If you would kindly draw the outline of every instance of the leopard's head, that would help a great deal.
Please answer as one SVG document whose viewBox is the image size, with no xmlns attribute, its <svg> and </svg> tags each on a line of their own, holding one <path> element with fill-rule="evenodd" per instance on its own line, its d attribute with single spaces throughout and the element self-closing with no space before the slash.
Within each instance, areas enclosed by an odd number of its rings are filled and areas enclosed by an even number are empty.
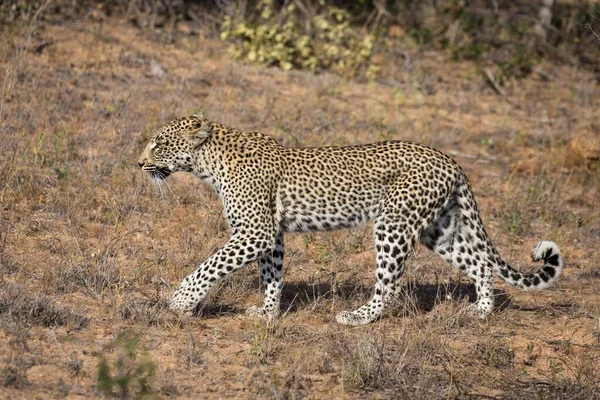
<svg viewBox="0 0 600 400">
<path fill-rule="evenodd" d="M 194 115 L 174 120 L 163 126 L 154 133 L 138 160 L 138 165 L 156 181 L 160 181 L 165 179 L 174 172 L 183 171 L 194 172 L 199 168 L 197 155 L 199 149 L 210 137 L 212 126 L 209 120 L 203 118 L 199 115 Z"/>
</svg>

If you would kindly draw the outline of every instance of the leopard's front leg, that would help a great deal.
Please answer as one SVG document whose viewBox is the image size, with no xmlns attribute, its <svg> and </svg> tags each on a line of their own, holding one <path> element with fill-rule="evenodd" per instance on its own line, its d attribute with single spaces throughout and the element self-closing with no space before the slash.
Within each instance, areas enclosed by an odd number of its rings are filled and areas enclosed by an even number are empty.
<svg viewBox="0 0 600 400">
<path fill-rule="evenodd" d="M 243 267 L 256 259 L 267 251 L 273 249 L 275 238 L 275 233 L 250 233 L 244 229 L 237 229 L 226 245 L 222 247 L 183 280 L 171 299 L 170 308 L 177 311 L 192 311 L 206 296 L 210 289 L 217 280 L 224 277 L 230 273 Z"/>
</svg>

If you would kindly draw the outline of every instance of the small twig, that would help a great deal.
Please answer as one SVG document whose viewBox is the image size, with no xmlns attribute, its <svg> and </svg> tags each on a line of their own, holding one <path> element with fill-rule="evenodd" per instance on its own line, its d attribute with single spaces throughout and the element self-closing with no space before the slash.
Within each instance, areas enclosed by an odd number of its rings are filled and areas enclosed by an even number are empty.
<svg viewBox="0 0 600 400">
<path fill-rule="evenodd" d="M 305 16 L 307 20 L 311 20 L 313 18 L 314 14 L 314 10 L 309 10 L 305 4 L 302 1 L 294 0 L 294 3 L 298 8 Z"/>
<path fill-rule="evenodd" d="M 488 80 L 488 81 L 496 91 L 499 95 L 506 96 L 506 93 L 496 80 L 493 74 L 489 69 L 485 68 L 484 72 Z"/>
<path fill-rule="evenodd" d="M 35 53 L 40 53 L 44 50 L 43 49 L 54 44 L 54 41 L 50 40 L 46 40 L 38 44 L 34 47 L 32 51 Z"/>
<path fill-rule="evenodd" d="M 594 37 L 595 36 L 600 42 L 600 34 L 596 33 L 593 29 L 591 25 L 592 24 L 587 23 L 585 24 L 578 24 L 578 25 L 588 29 Z"/>
</svg>

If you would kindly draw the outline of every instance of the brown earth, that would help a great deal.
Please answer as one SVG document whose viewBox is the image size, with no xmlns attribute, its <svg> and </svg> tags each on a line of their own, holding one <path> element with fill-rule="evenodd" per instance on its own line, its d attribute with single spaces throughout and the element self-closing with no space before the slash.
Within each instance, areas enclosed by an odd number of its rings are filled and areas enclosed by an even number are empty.
<svg viewBox="0 0 600 400">
<path fill-rule="evenodd" d="M 382 57 L 382 79 L 368 84 L 325 73 L 289 72 L 236 63 L 226 56 L 226 45 L 208 33 L 180 30 L 171 41 L 163 31 L 140 30 L 118 19 L 3 26 L 1 43 L 0 238 L 0 398 L 92 398 L 102 396 L 97 376 L 103 364 L 125 377 L 126 397 L 240 398 L 600 398 L 600 249 L 600 179 L 597 154 L 600 87 L 591 74 L 576 67 L 546 62 L 535 67 L 537 72 L 505 86 L 506 96 L 499 96 L 472 63 L 450 63 L 442 52 L 409 50 L 410 66 L 404 58 Z M 521 270 L 531 269 L 528 250 L 540 239 L 555 240 L 561 248 L 567 267 L 556 286 L 541 292 L 522 292 L 499 282 L 497 308 L 490 318 L 480 322 L 465 315 L 465 306 L 474 293 L 469 281 L 421 247 L 407 266 L 405 293 L 379 323 L 353 329 L 335 324 L 334 314 L 359 305 L 369 297 L 374 267 L 374 250 L 369 226 L 349 231 L 287 236 L 284 317 L 272 326 L 245 317 L 244 309 L 261 301 L 255 265 L 222 282 L 212 293 L 202 315 L 182 319 L 167 310 L 166 303 L 179 281 L 229 237 L 218 198 L 194 177 L 175 175 L 161 196 L 134 164 L 151 131 L 171 119 L 201 110 L 211 119 L 242 129 L 264 131 L 289 146 L 347 145 L 389 139 L 407 139 L 427 143 L 452 155 L 465 168 L 476 193 L 486 227 L 503 257 Z"/>
</svg>

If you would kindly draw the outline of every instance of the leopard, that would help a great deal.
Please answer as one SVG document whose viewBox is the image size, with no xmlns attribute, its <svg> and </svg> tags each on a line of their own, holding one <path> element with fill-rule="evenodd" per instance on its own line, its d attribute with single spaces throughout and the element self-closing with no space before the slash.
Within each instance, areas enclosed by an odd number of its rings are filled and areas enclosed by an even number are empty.
<svg viewBox="0 0 600 400">
<path fill-rule="evenodd" d="M 283 283 L 284 233 L 329 231 L 372 222 L 376 257 L 375 282 L 370 300 L 358 309 L 338 312 L 335 321 L 344 325 L 364 325 L 376 322 L 398 294 L 407 259 L 420 243 L 470 278 L 475 286 L 476 299 L 468 307 L 475 318 L 486 318 L 494 308 L 494 273 L 510 285 L 526 290 L 547 288 L 560 276 L 564 260 L 555 241 L 542 240 L 533 247 L 531 258 L 542 265 L 530 273 L 520 272 L 502 260 L 487 234 L 472 189 L 464 171 L 450 156 L 430 146 L 407 140 L 392 140 L 360 145 L 317 147 L 291 147 L 282 145 L 269 135 L 235 129 L 206 118 L 200 113 L 172 120 L 154 132 L 138 160 L 138 166 L 158 184 L 176 172 L 191 173 L 209 184 L 220 197 L 231 234 L 228 241 L 180 282 L 169 303 L 170 309 L 182 313 L 198 310 L 216 282 L 258 259 L 259 281 L 264 294 L 262 305 L 248 308 L 247 314 L 269 320 L 280 317 L 280 305 Z"/>
</svg>

